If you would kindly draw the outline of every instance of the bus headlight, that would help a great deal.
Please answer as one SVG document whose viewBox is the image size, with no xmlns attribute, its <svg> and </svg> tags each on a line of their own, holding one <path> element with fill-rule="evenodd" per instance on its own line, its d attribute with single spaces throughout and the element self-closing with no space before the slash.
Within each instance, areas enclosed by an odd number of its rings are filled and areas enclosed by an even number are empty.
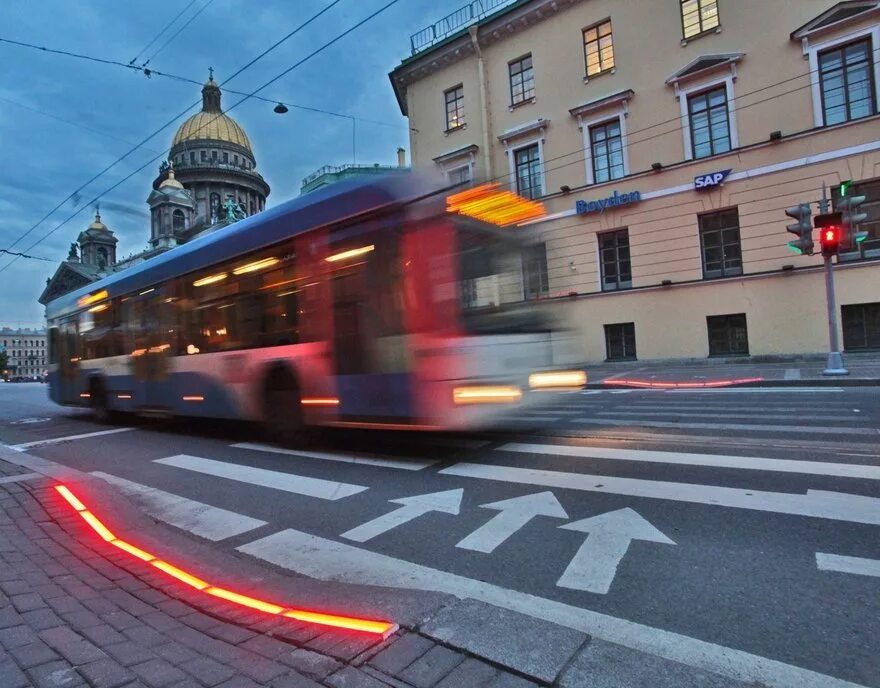
<svg viewBox="0 0 880 688">
<path fill-rule="evenodd" d="M 556 390 L 579 389 L 586 385 L 587 381 L 587 376 L 585 371 L 579 370 L 574 371 L 555 371 L 534 373 L 529 376 L 529 387 L 534 390 Z"/>
<path fill-rule="evenodd" d="M 453 402 L 458 405 L 475 404 L 495 404 L 514 403 L 522 400 L 522 392 L 520 388 L 515 386 L 485 386 L 473 385 L 475 386 L 457 387 L 453 389 Z"/>
</svg>

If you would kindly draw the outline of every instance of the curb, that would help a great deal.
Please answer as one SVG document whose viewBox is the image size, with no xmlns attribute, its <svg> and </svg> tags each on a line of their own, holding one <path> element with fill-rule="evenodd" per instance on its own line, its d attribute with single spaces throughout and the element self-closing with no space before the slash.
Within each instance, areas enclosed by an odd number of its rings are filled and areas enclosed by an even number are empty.
<svg viewBox="0 0 880 688">
<path fill-rule="evenodd" d="M 721 386 L 700 388 L 695 386 L 689 389 L 726 389 L 734 387 L 741 388 L 775 388 L 798 387 L 875 387 L 880 386 L 880 378 L 855 378 L 843 377 L 839 378 L 831 377 L 827 378 L 788 380 L 772 380 L 752 381 Z M 650 387 L 635 386 L 617 382 L 613 380 L 589 383 L 583 388 L 592 390 L 601 389 L 650 389 Z M 649 383 L 653 382 L 662 383 L 668 381 L 660 380 L 639 380 L 639 382 Z"/>
</svg>

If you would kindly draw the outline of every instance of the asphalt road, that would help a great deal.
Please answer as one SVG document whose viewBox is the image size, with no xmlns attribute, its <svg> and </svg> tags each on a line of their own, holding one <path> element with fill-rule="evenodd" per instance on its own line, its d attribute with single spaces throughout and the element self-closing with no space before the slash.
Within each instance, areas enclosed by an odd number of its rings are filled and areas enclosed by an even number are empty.
<svg viewBox="0 0 880 688">
<path fill-rule="evenodd" d="M 640 650 L 671 642 L 691 643 L 696 667 L 705 653 L 750 666 L 744 655 L 776 661 L 769 671 L 780 686 L 795 681 L 801 668 L 856 685 L 880 688 L 880 390 L 876 388 L 725 389 L 694 392 L 601 390 L 564 395 L 548 407 L 522 415 L 498 432 L 459 436 L 350 433 L 321 434 L 306 450 L 285 450 L 261 444 L 250 426 L 188 421 L 96 425 L 84 411 L 58 408 L 47 401 L 45 385 L 5 384 L 0 385 L 0 442 L 87 472 L 98 472 L 155 517 L 214 542 L 219 549 L 236 549 L 286 569 L 326 579 L 453 592 L 552 620 L 583 616 L 617 642 L 624 636 Z"/>
</svg>

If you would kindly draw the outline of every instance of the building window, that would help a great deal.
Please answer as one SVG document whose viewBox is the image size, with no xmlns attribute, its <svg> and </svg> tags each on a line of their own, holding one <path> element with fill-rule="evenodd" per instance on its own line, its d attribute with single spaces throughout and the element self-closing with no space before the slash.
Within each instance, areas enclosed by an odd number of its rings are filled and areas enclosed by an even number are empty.
<svg viewBox="0 0 880 688">
<path fill-rule="evenodd" d="M 614 65 L 614 56 L 611 21 L 607 20 L 583 31 L 586 69 L 586 76 L 590 77 L 612 69 Z"/>
<path fill-rule="evenodd" d="M 530 100 L 534 98 L 534 75 L 531 55 L 527 55 L 515 61 L 509 63 L 509 69 L 511 100 L 511 105 L 516 105 Z"/>
<path fill-rule="evenodd" d="M 224 163 L 228 163 L 229 159 L 228 156 L 228 152 L 225 152 L 225 150 L 222 154 L 222 162 Z"/>
<path fill-rule="evenodd" d="M 450 184 L 457 185 L 463 185 L 469 183 L 471 180 L 471 170 L 470 165 L 464 165 L 447 171 L 447 178 Z"/>
<path fill-rule="evenodd" d="M 624 157 L 620 120 L 617 118 L 608 122 L 590 127 L 591 157 L 594 183 L 599 183 L 621 178 L 625 176 Z"/>
<path fill-rule="evenodd" d="M 606 361 L 635 360 L 636 356 L 635 336 L 634 323 L 630 323 L 604 324 L 606 347 Z"/>
<path fill-rule="evenodd" d="M 704 279 L 742 275 L 742 260 L 741 243 L 737 208 L 734 208 L 698 216 L 702 257 L 703 275 Z"/>
<path fill-rule="evenodd" d="M 632 276 L 628 230 L 624 229 L 599 234 L 598 239 L 601 269 L 602 291 L 610 291 L 630 288 L 632 284 Z"/>
<path fill-rule="evenodd" d="M 865 201 L 859 208 L 857 212 L 867 214 L 866 219 L 860 224 L 857 230 L 867 232 L 866 238 L 857 244 L 856 248 L 850 253 L 842 253 L 837 257 L 841 261 L 849 261 L 867 258 L 880 258 L 880 178 L 868 181 L 856 183 L 850 186 L 847 195 L 852 196 L 865 196 Z M 835 186 L 832 190 L 832 200 L 836 211 L 840 196 L 840 188 Z"/>
<path fill-rule="evenodd" d="M 880 349 L 880 302 L 846 305 L 841 307 L 844 348 L 846 351 L 869 350 L 875 350 Z"/>
<path fill-rule="evenodd" d="M 518 193 L 530 199 L 538 198 L 543 195 L 541 173 L 541 165 L 539 145 L 535 144 L 514 151 L 516 184 Z"/>
<path fill-rule="evenodd" d="M 447 131 L 455 129 L 464 125 L 464 94 L 462 84 L 444 92 L 446 115 L 446 127 Z"/>
<path fill-rule="evenodd" d="M 522 251 L 522 265 L 524 296 L 526 300 L 539 298 L 545 296 L 549 293 L 548 273 L 546 251 L 546 245 L 543 243 L 527 247 Z"/>
<path fill-rule="evenodd" d="M 172 214 L 172 228 L 174 232 L 184 231 L 185 227 L 185 217 L 184 212 L 180 209 L 175 209 Z"/>
<path fill-rule="evenodd" d="M 681 0 L 681 15 L 684 39 L 688 39 L 719 27 L 718 0 Z"/>
<path fill-rule="evenodd" d="M 201 162 L 206 162 L 207 160 L 207 152 L 203 150 L 200 153 L 200 158 Z"/>
<path fill-rule="evenodd" d="M 702 158 L 726 152 L 731 150 L 731 140 L 726 86 L 722 85 L 704 92 L 688 96 L 688 105 L 692 150 L 694 158 Z"/>
<path fill-rule="evenodd" d="M 745 313 L 736 314 L 713 316 L 707 316 L 707 324 L 710 356 L 748 355 L 748 341 Z"/>
<path fill-rule="evenodd" d="M 875 113 L 872 52 L 870 39 L 864 39 L 821 52 L 818 56 L 824 125 L 832 125 L 868 116 Z"/>
<path fill-rule="evenodd" d="M 237 154 L 233 156 L 233 162 L 236 167 L 239 163 L 238 156 Z"/>
</svg>

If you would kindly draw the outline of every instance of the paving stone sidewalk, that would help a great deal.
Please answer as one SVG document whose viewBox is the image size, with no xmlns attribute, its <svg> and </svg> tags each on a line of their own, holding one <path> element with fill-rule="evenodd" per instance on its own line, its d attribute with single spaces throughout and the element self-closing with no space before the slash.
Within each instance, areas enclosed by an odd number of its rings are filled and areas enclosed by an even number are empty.
<svg viewBox="0 0 880 688">
<path fill-rule="evenodd" d="M 478 688 L 527 688 L 539 685 L 413 632 L 401 631 L 382 642 L 370 636 L 250 612 L 176 584 L 141 561 L 135 560 L 96 538 L 79 517 L 59 503 L 51 481 L 0 460 L 0 688 L 136 688 L 253 688 L 261 685 L 276 688 Z"/>
</svg>

